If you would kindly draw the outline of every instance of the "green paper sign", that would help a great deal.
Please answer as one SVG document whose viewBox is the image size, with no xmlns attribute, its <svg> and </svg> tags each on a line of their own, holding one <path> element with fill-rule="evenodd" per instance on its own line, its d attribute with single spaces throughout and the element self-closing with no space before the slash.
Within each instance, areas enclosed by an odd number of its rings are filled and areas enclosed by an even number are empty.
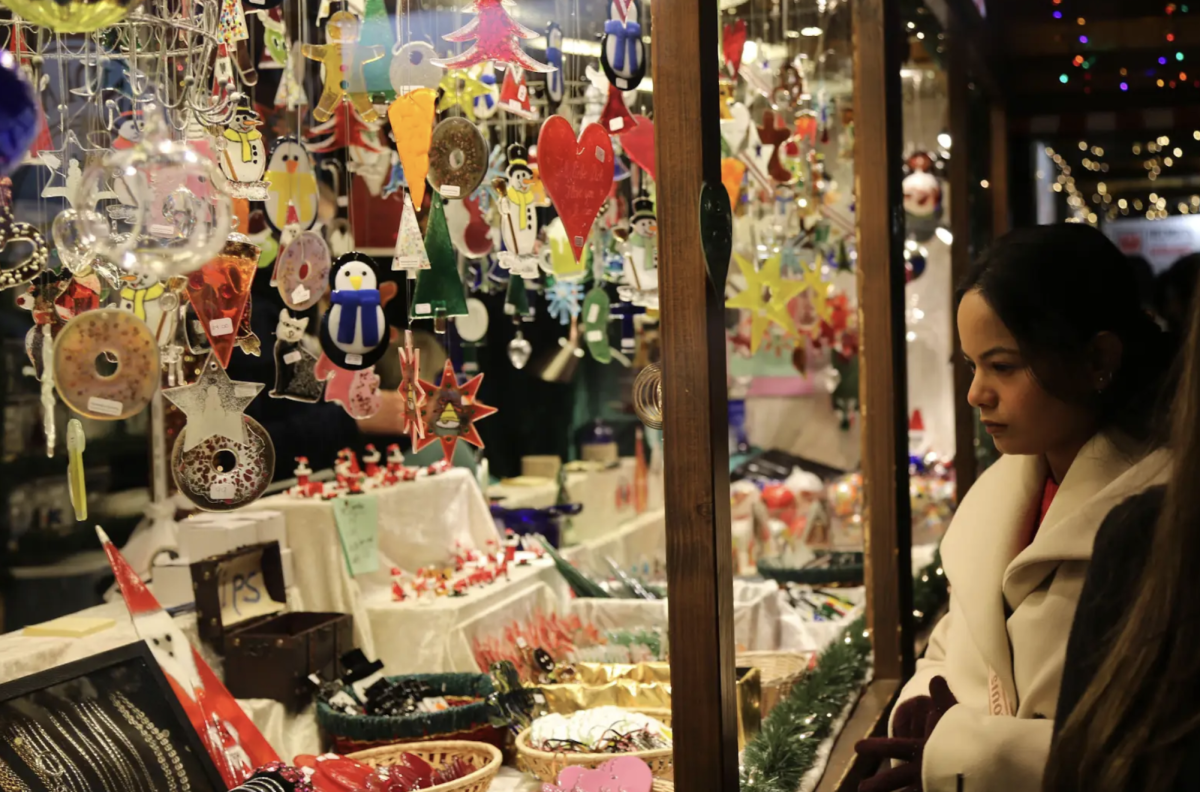
<svg viewBox="0 0 1200 792">
<path fill-rule="evenodd" d="M 379 570 L 377 499 L 373 494 L 343 496 L 332 500 L 335 519 L 343 551 L 349 572 L 353 576 Z"/>
<path fill-rule="evenodd" d="M 732 234 L 733 216 L 728 193 L 722 184 L 712 185 L 706 182 L 702 185 L 699 210 L 700 232 L 703 250 L 710 279 L 718 295 L 723 295 L 732 252 Z"/>
</svg>

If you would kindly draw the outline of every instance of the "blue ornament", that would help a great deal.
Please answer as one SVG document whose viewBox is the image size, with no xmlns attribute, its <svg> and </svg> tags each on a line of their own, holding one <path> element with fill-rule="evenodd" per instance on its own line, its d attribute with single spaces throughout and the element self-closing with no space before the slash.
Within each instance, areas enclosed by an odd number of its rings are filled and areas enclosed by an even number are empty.
<svg viewBox="0 0 1200 792">
<path fill-rule="evenodd" d="M 37 135 L 40 123 L 39 106 L 34 88 L 10 52 L 0 52 L 0 96 L 8 97 L 0 105 L 0 175 L 9 175 L 20 166 Z"/>
</svg>

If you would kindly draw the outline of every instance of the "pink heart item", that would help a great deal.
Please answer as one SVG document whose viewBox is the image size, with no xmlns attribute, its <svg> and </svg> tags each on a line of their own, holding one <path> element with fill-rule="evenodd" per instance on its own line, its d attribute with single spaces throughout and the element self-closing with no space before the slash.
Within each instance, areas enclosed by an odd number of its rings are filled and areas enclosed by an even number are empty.
<svg viewBox="0 0 1200 792">
<path fill-rule="evenodd" d="M 654 125 L 652 120 L 642 115 L 634 116 L 635 125 L 630 128 L 620 135 L 620 142 L 623 149 L 632 161 L 649 174 L 652 179 L 656 179 L 656 163 L 654 133 Z"/>
<path fill-rule="evenodd" d="M 562 221 L 577 262 L 581 261 L 582 252 L 597 216 L 612 187 L 614 154 L 608 133 L 599 124 L 588 124 L 577 139 L 569 121 L 557 114 L 547 119 L 541 128 L 538 140 L 538 157 L 539 175 Z"/>
<path fill-rule="evenodd" d="M 558 788 L 580 792 L 606 792 L 618 790 L 625 792 L 651 792 L 653 777 L 649 766 L 642 760 L 635 757 L 622 757 L 607 761 L 594 770 L 576 766 L 568 767 L 561 772 L 558 779 Z"/>
</svg>

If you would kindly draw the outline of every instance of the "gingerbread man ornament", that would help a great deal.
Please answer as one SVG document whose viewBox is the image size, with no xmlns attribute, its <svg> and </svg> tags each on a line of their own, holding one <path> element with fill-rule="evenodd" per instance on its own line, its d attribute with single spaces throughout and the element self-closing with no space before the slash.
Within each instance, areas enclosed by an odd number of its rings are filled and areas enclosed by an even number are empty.
<svg viewBox="0 0 1200 792">
<path fill-rule="evenodd" d="M 357 16 L 347 11 L 338 11 L 331 16 L 326 26 L 326 39 L 328 43 L 324 45 L 304 44 L 302 50 L 305 57 L 323 64 L 325 69 L 325 85 L 317 106 L 312 110 L 313 118 L 319 122 L 329 121 L 338 104 L 348 98 L 364 122 L 372 123 L 379 118 L 369 97 L 363 72 L 363 64 L 384 58 L 383 47 L 376 45 L 364 46 L 360 44 L 361 22 Z"/>
</svg>

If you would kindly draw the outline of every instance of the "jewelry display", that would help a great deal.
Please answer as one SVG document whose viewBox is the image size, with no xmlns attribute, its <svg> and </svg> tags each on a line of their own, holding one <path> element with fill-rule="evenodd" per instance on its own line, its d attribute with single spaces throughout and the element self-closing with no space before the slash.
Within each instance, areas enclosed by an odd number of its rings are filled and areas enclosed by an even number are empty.
<svg viewBox="0 0 1200 792">
<path fill-rule="evenodd" d="M 28 786 L 11 768 L 3 759 L 0 759 L 0 789 L 4 792 L 32 792 Z"/>
<path fill-rule="evenodd" d="M 61 735 L 65 737 L 77 755 L 81 757 L 99 779 L 105 790 L 109 792 L 118 792 L 119 787 L 112 774 L 111 768 L 101 755 L 97 753 L 94 746 L 67 720 L 67 724 L 79 735 L 82 745 L 75 738 L 69 729 L 52 714 L 48 712 L 47 717 Z M 39 724 L 37 728 L 48 738 L 50 737 Z"/>
<path fill-rule="evenodd" d="M 183 792 L 190 792 L 191 786 L 181 760 L 175 748 L 169 740 L 170 731 L 157 728 L 147 715 L 134 705 L 120 691 L 111 694 L 110 700 L 122 715 L 141 735 L 145 743 L 150 746 L 160 767 L 164 768 L 171 792 L 179 789 Z M 166 772 L 169 760 L 171 772 Z"/>
<path fill-rule="evenodd" d="M 105 728 L 115 734 L 118 740 L 133 757 L 139 768 L 145 781 L 144 787 L 139 778 L 139 786 L 149 792 L 156 792 L 154 780 L 142 756 L 124 733 L 101 707 L 93 701 L 86 701 L 79 705 L 81 715 L 92 727 L 96 733 L 102 734 Z"/>
</svg>

